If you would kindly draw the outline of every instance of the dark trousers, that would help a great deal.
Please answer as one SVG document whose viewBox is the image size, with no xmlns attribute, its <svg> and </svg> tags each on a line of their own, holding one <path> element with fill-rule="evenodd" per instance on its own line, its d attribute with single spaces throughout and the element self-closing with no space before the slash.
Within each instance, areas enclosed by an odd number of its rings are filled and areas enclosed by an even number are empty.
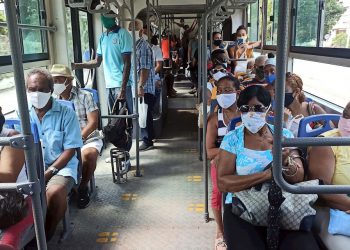
<svg viewBox="0 0 350 250">
<path fill-rule="evenodd" d="M 267 228 L 254 226 L 235 215 L 231 211 L 231 205 L 225 205 L 224 217 L 223 218 L 225 239 L 229 250 L 263 250 L 267 249 L 266 240 Z M 311 232 L 292 231 L 284 230 L 280 230 L 279 237 L 279 250 L 318 250 L 319 248 L 316 241 Z"/>
<path fill-rule="evenodd" d="M 153 121 L 153 111 L 156 100 L 156 98 L 153 94 L 147 93 L 145 93 L 144 98 L 145 103 L 148 104 L 146 128 L 141 128 L 141 136 L 144 143 L 148 146 L 153 145 L 154 134 Z"/>
</svg>

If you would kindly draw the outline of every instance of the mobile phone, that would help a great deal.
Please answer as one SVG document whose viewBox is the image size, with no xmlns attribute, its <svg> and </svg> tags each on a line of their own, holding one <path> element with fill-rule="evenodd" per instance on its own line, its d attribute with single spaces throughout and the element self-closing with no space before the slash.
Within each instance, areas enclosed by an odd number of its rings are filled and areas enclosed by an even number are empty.
<svg viewBox="0 0 350 250">
<path fill-rule="evenodd" d="M 241 38 L 237 40 L 237 44 L 239 45 L 243 44 L 244 39 L 242 38 Z"/>
</svg>

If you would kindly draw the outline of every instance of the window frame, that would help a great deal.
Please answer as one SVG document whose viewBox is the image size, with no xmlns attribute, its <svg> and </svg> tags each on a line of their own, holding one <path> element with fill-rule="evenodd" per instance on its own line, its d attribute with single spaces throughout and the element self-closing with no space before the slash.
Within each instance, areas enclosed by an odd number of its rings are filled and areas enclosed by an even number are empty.
<svg viewBox="0 0 350 250">
<path fill-rule="evenodd" d="M 22 32 L 23 28 L 19 27 L 18 26 L 19 31 L 22 56 L 23 63 L 27 63 L 39 61 L 48 60 L 50 59 L 49 49 L 48 38 L 48 30 L 40 30 L 41 35 L 41 39 L 43 48 L 45 48 L 47 52 L 39 53 L 24 54 L 24 49 Z M 46 11 L 44 0 L 37 0 L 38 2 L 39 11 L 40 19 L 40 26 L 43 27 L 45 26 L 47 20 L 46 13 L 45 15 Z M 12 65 L 12 60 L 11 55 L 6 55 L 4 56 L 0 56 L 0 66 L 3 66 Z M 20 25 L 20 12 L 17 16 L 17 21 Z M 19 13 L 18 4 L 18 0 L 16 0 L 17 10 Z"/>
<path fill-rule="evenodd" d="M 312 47 L 298 46 L 295 45 L 296 37 L 296 23 L 298 0 L 294 0 L 293 3 L 291 17 L 291 24 L 292 36 L 290 40 L 290 52 L 304 54 L 322 56 L 328 57 L 339 58 L 350 59 L 350 49 L 344 48 L 337 48 L 321 47 L 321 42 L 323 35 L 324 24 L 325 12 L 325 0 L 319 0 L 319 7 L 318 9 L 319 13 L 318 17 L 317 38 L 316 47 Z"/>
</svg>

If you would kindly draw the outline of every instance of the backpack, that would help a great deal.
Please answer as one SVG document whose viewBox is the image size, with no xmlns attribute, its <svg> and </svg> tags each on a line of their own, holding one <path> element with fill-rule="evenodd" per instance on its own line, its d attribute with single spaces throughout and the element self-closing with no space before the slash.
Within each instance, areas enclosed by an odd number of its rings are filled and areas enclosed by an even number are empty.
<svg viewBox="0 0 350 250">
<path fill-rule="evenodd" d="M 132 144 L 132 118 L 111 118 L 108 122 L 107 126 L 105 126 L 103 130 L 106 140 L 110 142 L 117 148 L 126 151 L 130 151 Z M 112 111 L 112 115 L 127 115 L 129 114 L 126 106 L 126 102 L 117 100 L 115 101 Z"/>
</svg>

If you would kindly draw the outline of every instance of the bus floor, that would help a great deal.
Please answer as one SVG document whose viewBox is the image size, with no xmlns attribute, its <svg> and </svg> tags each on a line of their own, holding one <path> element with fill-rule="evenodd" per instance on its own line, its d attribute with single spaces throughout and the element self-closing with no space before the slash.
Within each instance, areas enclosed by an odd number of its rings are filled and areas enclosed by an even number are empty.
<svg viewBox="0 0 350 250">
<path fill-rule="evenodd" d="M 178 108 L 169 108 L 167 116 L 161 137 L 155 141 L 155 149 L 140 153 L 141 168 L 143 177 L 134 177 L 134 171 L 129 172 L 127 184 L 113 184 L 110 163 L 105 163 L 104 159 L 108 157 L 109 149 L 103 151 L 103 155 L 100 157 L 95 175 L 97 188 L 97 193 L 88 208 L 79 211 L 74 202 L 70 205 L 71 219 L 75 226 L 72 236 L 63 243 L 57 243 L 62 229 L 62 223 L 58 226 L 55 237 L 49 242 L 48 249 L 120 249 L 124 250 L 168 249 L 201 250 L 214 248 L 215 228 L 215 222 L 204 223 L 204 180 L 202 168 L 202 162 L 198 160 L 197 137 L 197 111 L 193 108 L 181 108 L 184 97 L 194 104 L 193 97 L 188 94 L 189 88 L 181 82 L 177 84 L 178 98 L 173 98 L 172 102 Z M 133 148 L 131 152 L 132 164 L 135 167 L 135 156 Z"/>
</svg>

